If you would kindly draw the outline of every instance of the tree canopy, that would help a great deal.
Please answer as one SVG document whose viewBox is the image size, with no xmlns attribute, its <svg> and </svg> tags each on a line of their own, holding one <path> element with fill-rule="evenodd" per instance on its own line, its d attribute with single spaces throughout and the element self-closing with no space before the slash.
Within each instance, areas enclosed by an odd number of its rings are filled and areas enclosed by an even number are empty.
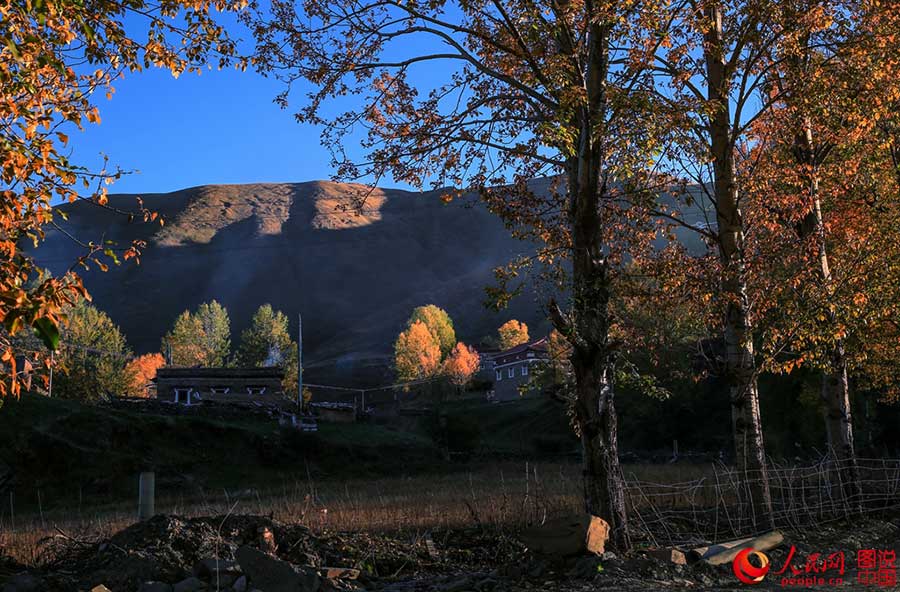
<svg viewBox="0 0 900 592">
<path fill-rule="evenodd" d="M 171 357 L 171 363 L 176 366 L 222 367 L 230 361 L 231 348 L 230 333 L 230 320 L 226 309 L 215 300 L 201 304 L 195 312 L 185 311 L 177 318 L 172 329 L 164 336 L 162 346 L 163 354 Z"/>
<path fill-rule="evenodd" d="M 405 330 L 398 335 L 394 348 L 394 364 L 398 378 L 402 381 L 414 381 L 433 377 L 439 372 L 441 361 L 441 355 L 440 348 L 432 333 L 423 321 L 416 320 Z"/>
<path fill-rule="evenodd" d="M 499 327 L 498 332 L 500 350 L 505 350 L 529 342 L 529 337 L 528 328 L 526 324 L 515 319 L 511 319 Z"/>
<path fill-rule="evenodd" d="M 128 364 L 131 354 L 124 335 L 108 316 L 86 301 L 82 299 L 77 305 L 64 309 L 67 321 L 61 337 L 59 355 L 55 357 L 55 371 L 53 385 L 53 396 L 84 401 L 93 401 L 107 395 L 125 395 L 134 394 L 134 375 Z"/>
<path fill-rule="evenodd" d="M 422 306 L 418 306 L 411 315 L 407 325 L 411 326 L 416 322 L 421 320 L 432 334 L 440 349 L 442 358 L 447 356 L 456 344 L 456 336 L 453 322 L 447 312 L 433 304 Z"/>
<path fill-rule="evenodd" d="M 241 366 L 254 367 L 271 366 L 280 366 L 285 370 L 284 389 L 287 394 L 296 394 L 298 382 L 298 359 L 297 344 L 291 339 L 288 318 L 281 311 L 277 311 L 268 303 L 259 307 L 251 319 L 251 326 L 242 332 L 240 343 L 236 356 L 236 363 Z"/>
</svg>

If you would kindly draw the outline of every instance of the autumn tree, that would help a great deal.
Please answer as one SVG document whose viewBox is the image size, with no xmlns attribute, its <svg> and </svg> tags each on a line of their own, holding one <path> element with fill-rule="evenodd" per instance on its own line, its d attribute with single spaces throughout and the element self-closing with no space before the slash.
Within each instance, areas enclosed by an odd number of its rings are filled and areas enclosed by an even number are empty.
<svg viewBox="0 0 900 592">
<path fill-rule="evenodd" d="M 185 311 L 177 318 L 173 327 L 163 339 L 162 349 L 165 354 L 171 357 L 171 363 L 176 366 L 184 366 L 219 367 L 224 366 L 229 359 L 231 347 L 230 336 L 230 320 L 226 309 L 214 300 L 200 305 L 195 313 Z"/>
<path fill-rule="evenodd" d="M 521 344 L 527 343 L 529 340 L 528 328 L 526 324 L 514 319 L 511 319 L 499 327 L 498 332 L 500 350 L 506 350 Z"/>
<path fill-rule="evenodd" d="M 658 215 L 700 235 L 714 247 L 718 256 L 718 297 L 714 303 L 720 307 L 723 342 L 721 377 L 726 381 L 731 410 L 737 467 L 750 487 L 756 522 L 765 525 L 771 523 L 772 508 L 759 406 L 758 367 L 754 347 L 754 325 L 748 293 L 747 227 L 744 215 L 738 167 L 739 150 L 750 124 L 755 120 L 753 105 L 761 112 L 772 106 L 768 97 L 757 98 L 767 80 L 766 70 L 783 32 L 770 20 L 774 12 L 753 1 L 731 3 L 720 0 L 705 0 L 695 5 L 685 4 L 673 12 L 665 40 L 643 59 L 654 65 L 662 80 L 653 90 L 672 103 L 677 116 L 671 120 L 674 136 L 667 159 L 679 176 L 687 174 L 696 186 L 675 188 L 679 203 L 687 208 L 698 205 L 703 215 L 699 220 L 686 215 L 684 209 L 659 207 Z"/>
<path fill-rule="evenodd" d="M 284 388 L 286 393 L 295 395 L 298 383 L 298 363 L 297 344 L 290 337 L 288 317 L 280 311 L 275 311 L 270 304 L 264 304 L 257 309 L 252 318 L 250 327 L 242 332 L 240 344 L 236 355 L 237 365 L 249 367 L 280 366 L 285 370 Z"/>
<path fill-rule="evenodd" d="M 237 361 L 239 365 L 251 367 L 264 365 L 273 355 L 280 358 L 293 344 L 288 327 L 288 319 L 282 312 L 273 310 L 271 304 L 264 304 L 257 309 L 252 318 L 250 327 L 244 330 L 241 335 L 240 345 L 237 352 Z"/>
<path fill-rule="evenodd" d="M 447 376 L 451 383 L 459 388 L 464 387 L 469 382 L 480 367 L 480 357 L 474 349 L 459 341 L 444 361 L 442 367 L 442 373 Z"/>
<path fill-rule="evenodd" d="M 23 331 L 36 330 L 49 350 L 57 348 L 63 307 L 76 304 L 86 291 L 75 270 L 78 266 L 104 268 L 111 263 L 138 257 L 142 242 L 117 246 L 75 235 L 60 214 L 52 209 L 53 200 L 75 201 L 84 200 L 107 209 L 107 185 L 123 173 L 117 169 L 90 170 L 71 160 L 67 134 L 89 123 L 99 124 L 100 116 L 94 100 L 97 94 L 113 95 L 113 82 L 124 74 L 158 66 L 174 73 L 198 72 L 213 59 L 223 67 L 234 53 L 234 45 L 212 16 L 216 10 L 237 10 L 242 0 L 180 1 L 163 3 L 86 1 L 82 3 L 11 0 L 0 6 L 0 189 L 0 322 L 11 337 Z M 79 245 L 81 252 L 66 275 L 45 278 L 29 288 L 38 271 L 26 246 L 38 247 L 48 227 L 63 232 Z M 11 339 L 0 338 L 0 397 L 19 393 Z M 125 216 L 148 219 L 156 216 L 137 203 Z M 46 362 L 46 353 L 37 355 Z"/>
<path fill-rule="evenodd" d="M 412 313 L 407 325 L 410 326 L 417 321 L 424 323 L 436 340 L 440 348 L 442 357 L 446 357 L 451 351 L 457 343 L 453 322 L 448 313 L 435 305 L 431 304 L 418 307 Z"/>
<path fill-rule="evenodd" d="M 860 486 L 855 451 L 849 385 L 855 360 L 864 360 L 881 331 L 873 331 L 887 311 L 881 304 L 897 299 L 894 241 L 886 237 L 895 233 L 898 206 L 890 162 L 890 148 L 884 144 L 882 123 L 892 116 L 891 100 L 900 94 L 900 51 L 894 42 L 900 31 L 900 15 L 886 7 L 862 2 L 850 9 L 823 2 L 790 3 L 783 9 L 785 28 L 795 31 L 780 45 L 780 61 L 771 78 L 771 91 L 779 100 L 752 128 L 754 175 L 748 191 L 751 205 L 774 224 L 759 223 L 758 242 L 781 244 L 767 273 L 781 282 L 769 288 L 779 308 L 762 346 L 782 355 L 772 356 L 770 367 L 777 371 L 805 365 L 822 373 L 820 398 L 824 412 L 828 449 L 842 465 L 841 482 L 849 495 L 857 494 Z"/>
<path fill-rule="evenodd" d="M 114 395 L 132 394 L 134 376 L 128 364 L 131 354 L 124 335 L 108 316 L 86 301 L 81 299 L 75 306 L 63 308 L 67 323 L 61 335 L 59 353 L 54 359 L 53 396 L 83 401 L 93 401 L 109 394 Z"/>
<path fill-rule="evenodd" d="M 433 377 L 437 375 L 440 369 L 441 359 L 440 347 L 429 329 L 424 322 L 417 320 L 411 324 L 408 328 L 399 334 L 394 347 L 394 365 L 398 378 L 402 381 L 414 381 Z"/>
<path fill-rule="evenodd" d="M 252 10 L 247 17 L 257 39 L 256 67 L 291 84 L 303 78 L 314 86 L 296 116 L 301 123 L 324 123 L 322 143 L 332 148 L 339 178 L 391 178 L 415 186 L 441 188 L 446 199 L 474 193 L 504 220 L 515 236 L 538 243 L 538 256 L 497 271 L 500 284 L 491 296 L 502 306 L 524 277 L 548 283 L 543 302 L 559 332 L 571 343 L 575 385 L 574 412 L 583 447 L 585 509 L 611 522 L 613 543 L 623 550 L 629 546 L 623 482 L 619 466 L 613 377 L 617 351 L 609 338 L 610 318 L 608 304 L 622 252 L 640 243 L 642 208 L 628 207 L 647 195 L 653 153 L 658 155 L 662 113 L 648 89 L 654 82 L 640 56 L 666 40 L 658 31 L 667 21 L 657 1 L 556 3 L 450 2 L 415 3 L 342 1 L 331 2 L 275 0 L 270 11 Z M 440 66 L 447 71 L 442 81 L 429 89 L 416 82 L 416 71 Z M 344 148 L 360 141 L 353 131 L 365 126 L 364 158 L 351 158 Z M 354 95 L 354 108 L 335 116 L 329 101 Z M 553 181 L 538 188 L 528 181 L 547 174 Z M 289 90 L 277 98 L 285 107 L 290 99 Z M 522 271 L 529 262 L 539 271 L 527 275 Z"/>
<path fill-rule="evenodd" d="M 125 370 L 128 375 L 132 376 L 132 383 L 128 393 L 136 396 L 143 397 L 148 396 L 148 386 L 155 378 L 158 369 L 165 366 L 165 360 L 161 353 L 149 353 L 137 357 L 128 362 Z"/>
</svg>

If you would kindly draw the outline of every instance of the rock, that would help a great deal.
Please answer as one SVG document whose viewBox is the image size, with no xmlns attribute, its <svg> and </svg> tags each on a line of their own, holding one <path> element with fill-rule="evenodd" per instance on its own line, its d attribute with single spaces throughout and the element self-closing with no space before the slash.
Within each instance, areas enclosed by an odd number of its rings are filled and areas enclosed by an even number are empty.
<svg viewBox="0 0 900 592">
<path fill-rule="evenodd" d="M 145 582 L 139 588 L 138 592 L 172 592 L 172 588 L 169 584 L 161 582 Z"/>
<path fill-rule="evenodd" d="M 172 588 L 173 592 L 197 592 L 208 589 L 206 583 L 196 577 L 192 576 L 177 583 Z"/>
<path fill-rule="evenodd" d="M 586 556 L 579 559 L 569 574 L 578 579 L 590 579 L 597 575 L 598 571 L 599 559 L 595 556 Z"/>
<path fill-rule="evenodd" d="M 299 572 L 290 564 L 251 547 L 244 546 L 239 548 L 235 553 L 235 559 L 254 586 L 266 592 L 316 592 L 319 586 L 319 578 L 316 573 L 308 570 Z"/>
<path fill-rule="evenodd" d="M 331 567 L 322 567 L 322 575 L 328 579 L 342 579 L 357 580 L 360 574 L 360 570 L 351 568 Z"/>
<path fill-rule="evenodd" d="M 541 577 L 546 573 L 547 569 L 546 564 L 542 561 L 535 561 L 528 570 L 527 575 L 531 580 L 535 580 Z"/>
<path fill-rule="evenodd" d="M 590 516 L 590 518 L 585 536 L 585 547 L 587 551 L 601 556 L 605 551 L 605 546 L 608 540 L 610 527 L 608 523 L 602 518 L 595 516 Z"/>
<path fill-rule="evenodd" d="M 101 584 L 91 589 L 91 592 L 112 592 L 106 586 Z"/>
<path fill-rule="evenodd" d="M 440 588 L 441 592 L 462 592 L 466 590 L 470 590 L 472 587 L 472 579 L 465 576 L 454 580 L 446 584 Z"/>
<path fill-rule="evenodd" d="M 42 581 L 38 578 L 26 573 L 15 575 L 9 578 L 3 587 L 1 592 L 37 592 L 43 589 Z"/>
<path fill-rule="evenodd" d="M 660 561 L 677 565 L 687 565 L 687 556 L 685 552 L 676 548 L 662 548 L 660 549 L 652 549 L 648 551 L 650 556 Z"/>
<path fill-rule="evenodd" d="M 523 543 L 530 549 L 536 552 L 561 557 L 577 555 L 587 551 L 597 555 L 603 555 L 609 536 L 609 524 L 601 518 L 588 515 L 573 515 L 548 521 L 542 525 L 537 526 L 524 530 L 520 537 Z"/>
<path fill-rule="evenodd" d="M 602 561 L 616 561 L 618 558 L 616 554 L 610 551 L 606 551 L 600 557 Z"/>
<path fill-rule="evenodd" d="M 247 588 L 247 576 L 242 575 L 233 583 L 232 590 L 235 592 L 246 592 Z"/>
<path fill-rule="evenodd" d="M 276 545 L 274 534 L 271 529 L 266 526 L 262 526 L 258 528 L 259 544 L 260 550 L 270 555 L 275 555 L 277 548 L 277 543 Z"/>
<path fill-rule="evenodd" d="M 214 578 L 216 574 L 235 573 L 237 570 L 235 563 L 232 561 L 222 560 L 213 558 L 199 560 L 193 567 L 192 571 L 193 575 L 199 578 L 210 579 Z"/>
</svg>

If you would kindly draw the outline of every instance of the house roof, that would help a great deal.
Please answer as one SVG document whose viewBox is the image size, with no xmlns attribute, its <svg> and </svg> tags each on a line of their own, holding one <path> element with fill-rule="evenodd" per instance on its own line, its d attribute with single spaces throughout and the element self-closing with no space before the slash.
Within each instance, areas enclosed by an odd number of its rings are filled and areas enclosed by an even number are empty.
<svg viewBox="0 0 900 592">
<path fill-rule="evenodd" d="M 528 352 L 534 352 L 544 354 L 548 353 L 548 341 L 546 337 L 532 342 L 521 344 L 498 353 L 492 356 L 493 359 L 503 358 Z"/>
<path fill-rule="evenodd" d="M 218 367 L 212 368 L 180 368 L 164 367 L 157 370 L 157 379 L 181 379 L 192 378 L 215 379 L 262 379 L 266 378 L 282 380 L 284 376 L 284 371 L 281 367 L 225 368 Z"/>
</svg>

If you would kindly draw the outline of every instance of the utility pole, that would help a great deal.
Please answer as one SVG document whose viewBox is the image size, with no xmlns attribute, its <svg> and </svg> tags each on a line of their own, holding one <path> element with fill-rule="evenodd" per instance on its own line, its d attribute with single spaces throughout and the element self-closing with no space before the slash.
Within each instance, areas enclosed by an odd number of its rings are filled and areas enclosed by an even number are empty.
<svg viewBox="0 0 900 592">
<path fill-rule="evenodd" d="M 303 399 L 303 381 L 302 376 L 303 376 L 302 353 L 302 315 L 298 312 L 298 337 L 297 341 L 298 355 L 298 393 L 297 398 L 298 408 L 298 412 L 302 411 L 303 407 L 302 403 Z"/>
</svg>

